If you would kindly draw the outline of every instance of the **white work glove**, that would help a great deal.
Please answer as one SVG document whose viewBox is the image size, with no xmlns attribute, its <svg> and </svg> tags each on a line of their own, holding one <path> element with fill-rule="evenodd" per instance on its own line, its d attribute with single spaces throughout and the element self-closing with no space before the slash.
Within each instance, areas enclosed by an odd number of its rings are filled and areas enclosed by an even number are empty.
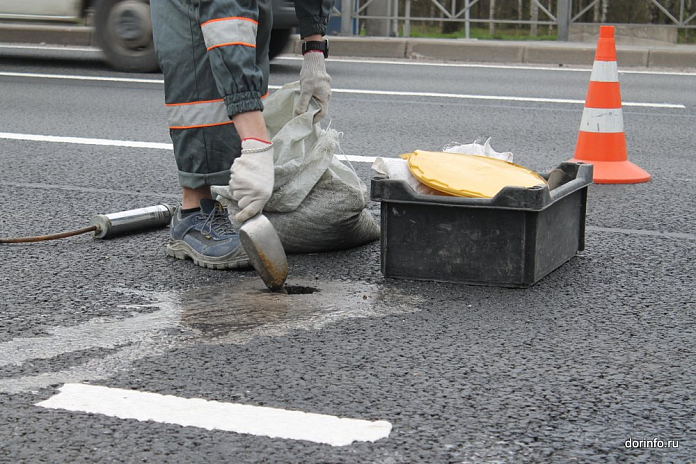
<svg viewBox="0 0 696 464">
<path fill-rule="evenodd" d="M 304 56 L 300 76 L 301 93 L 295 107 L 295 114 L 304 114 L 308 109 L 311 97 L 315 98 L 320 106 L 320 110 L 314 117 L 313 123 L 316 123 L 325 117 L 328 111 L 329 103 L 331 96 L 331 79 L 326 70 L 325 63 L 325 59 L 323 53 L 318 51 L 309 51 Z"/>
<path fill-rule="evenodd" d="M 260 213 L 273 192 L 274 180 L 274 163 L 273 144 L 256 139 L 243 139 L 242 144 L 242 155 L 235 160 L 231 168 L 231 174 L 229 184 L 232 190 L 232 197 L 237 201 L 240 212 L 235 215 L 235 220 L 240 224 Z"/>
</svg>

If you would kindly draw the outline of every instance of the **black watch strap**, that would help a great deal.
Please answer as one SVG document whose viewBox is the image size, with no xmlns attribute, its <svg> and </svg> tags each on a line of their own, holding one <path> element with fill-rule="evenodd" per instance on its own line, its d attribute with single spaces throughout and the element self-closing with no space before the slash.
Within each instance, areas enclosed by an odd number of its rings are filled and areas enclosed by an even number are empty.
<svg viewBox="0 0 696 464">
<path fill-rule="evenodd" d="M 328 46 L 328 40 L 322 41 L 311 41 L 303 42 L 302 47 L 302 53 L 303 55 L 311 51 L 319 51 L 323 52 L 325 58 L 328 58 L 329 49 Z"/>
</svg>

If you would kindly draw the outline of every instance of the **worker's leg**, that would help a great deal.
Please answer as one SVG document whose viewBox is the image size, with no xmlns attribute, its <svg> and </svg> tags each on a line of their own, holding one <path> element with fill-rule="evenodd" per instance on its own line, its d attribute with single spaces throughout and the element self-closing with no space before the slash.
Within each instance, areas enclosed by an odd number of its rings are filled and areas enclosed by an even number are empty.
<svg viewBox="0 0 696 464">
<path fill-rule="evenodd" d="M 223 185 L 228 182 L 230 165 L 241 152 L 240 141 L 212 73 L 196 7 L 190 0 L 151 0 L 154 40 L 158 58 L 165 78 L 165 100 L 169 124 L 184 202 L 173 219 L 167 253 L 178 258 L 191 258 L 199 265 L 214 268 L 232 268 L 248 266 L 248 260 L 226 214 L 216 202 L 210 200 L 210 185 Z M 200 211 L 185 211 L 196 209 L 200 204 Z"/>
<path fill-rule="evenodd" d="M 151 4 L 155 46 L 165 80 L 165 99 L 170 130 L 179 173 L 179 184 L 186 189 L 200 189 L 212 185 L 225 185 L 229 178 L 229 168 L 240 152 L 240 141 L 214 77 L 195 5 L 189 0 L 153 0 Z"/>
<path fill-rule="evenodd" d="M 169 78 L 170 86 L 165 83 L 169 113 L 175 115 L 169 119 L 176 152 L 187 154 L 177 156 L 184 208 L 196 207 L 200 198 L 211 197 L 207 184 L 227 184 L 228 168 L 240 152 L 239 139 L 233 127 L 220 127 L 230 122 L 222 116 L 221 103 L 226 104 L 228 116 L 233 119 L 243 137 L 267 140 L 265 124 L 259 112 L 262 108 L 261 99 L 267 94 L 269 67 L 268 52 L 272 27 L 272 6 L 270 0 L 257 0 L 255 9 L 252 2 L 242 6 L 237 0 L 188 0 L 172 6 L 159 5 L 157 12 L 153 12 L 153 23 L 159 16 L 161 24 L 154 27 L 161 32 L 161 40 L 156 39 L 166 81 L 168 73 L 176 75 L 177 79 Z M 202 116 L 209 115 L 209 120 L 186 119 L 186 113 L 194 113 Z M 192 85 L 182 87 L 178 82 L 189 75 L 192 79 Z M 190 49 L 190 61 L 175 52 Z M 184 40 L 170 40 L 173 36 Z"/>
</svg>

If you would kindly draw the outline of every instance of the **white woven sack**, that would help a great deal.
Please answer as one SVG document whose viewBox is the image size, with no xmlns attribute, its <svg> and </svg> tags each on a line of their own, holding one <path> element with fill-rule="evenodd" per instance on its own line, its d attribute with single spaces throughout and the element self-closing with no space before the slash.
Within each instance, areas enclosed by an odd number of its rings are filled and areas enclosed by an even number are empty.
<svg viewBox="0 0 696 464">
<path fill-rule="evenodd" d="M 263 212 L 275 227 L 287 253 L 328 251 L 353 247 L 378 239 L 380 234 L 377 222 L 366 209 L 367 187 L 352 169 L 342 163 L 334 154 L 338 147 L 339 133 L 332 129 L 323 130 L 318 124 L 313 124 L 313 117 L 319 109 L 317 103 L 312 101 L 308 112 L 301 115 L 294 115 L 294 102 L 299 96 L 299 81 L 284 86 L 264 101 L 264 117 L 274 145 L 275 176 L 274 191 Z M 227 207 L 232 221 L 239 209 L 231 194 L 229 186 L 219 186 L 212 189 L 220 202 Z"/>
</svg>

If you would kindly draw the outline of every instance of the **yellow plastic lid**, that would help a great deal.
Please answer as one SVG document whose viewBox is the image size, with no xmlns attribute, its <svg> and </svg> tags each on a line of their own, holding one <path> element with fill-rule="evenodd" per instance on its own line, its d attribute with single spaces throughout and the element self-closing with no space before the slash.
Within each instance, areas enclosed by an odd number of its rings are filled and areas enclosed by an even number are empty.
<svg viewBox="0 0 696 464">
<path fill-rule="evenodd" d="M 408 163 L 410 171 L 420 182 L 438 191 L 455 196 L 477 198 L 492 198 L 502 189 L 507 186 L 526 187 L 543 186 L 547 184 L 544 178 L 538 174 L 528 169 L 515 164 L 500 160 L 476 155 L 416 150 L 412 153 L 401 155 Z"/>
</svg>

